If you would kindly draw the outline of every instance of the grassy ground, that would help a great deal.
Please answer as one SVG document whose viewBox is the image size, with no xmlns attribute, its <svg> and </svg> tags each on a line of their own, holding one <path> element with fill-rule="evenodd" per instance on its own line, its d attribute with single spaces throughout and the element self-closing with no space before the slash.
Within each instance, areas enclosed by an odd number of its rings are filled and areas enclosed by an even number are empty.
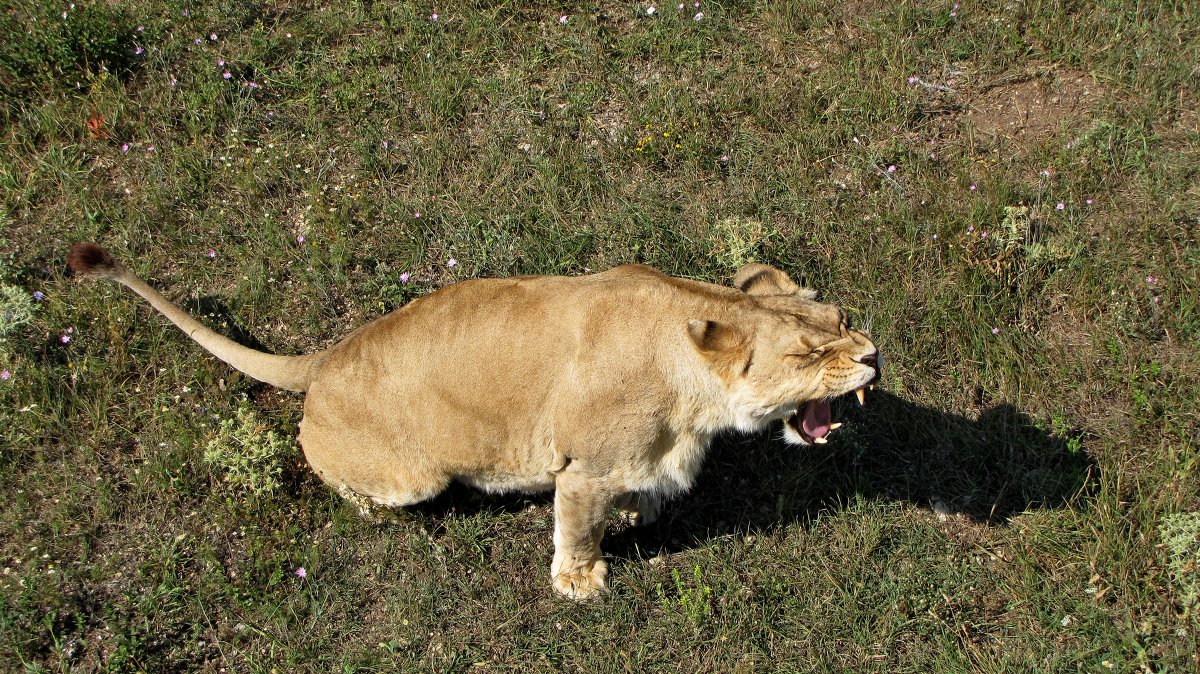
<svg viewBox="0 0 1200 674">
<path fill-rule="evenodd" d="M 1010 1 L 700 2 L 702 6 L 477 2 L 471 8 L 370 2 L 52 2 L 7 0 L 0 16 L 0 279 L 4 309 L 0 349 L 0 658 L 6 671 L 769 671 L 1195 672 L 1200 608 L 1200 352 L 1200 94 L 1200 4 L 1184 2 Z M 64 251 L 75 240 L 101 241 L 173 297 L 238 339 L 286 354 L 316 349 L 395 306 L 459 278 L 527 273 L 577 274 L 638 260 L 687 277 L 724 282 L 748 259 L 780 265 L 869 323 L 888 360 L 884 389 L 863 408 L 834 411 L 848 423 L 825 448 L 787 449 L 773 437 L 727 437 L 716 444 L 696 489 L 645 531 L 609 530 L 612 594 L 578 606 L 549 591 L 551 511 L 548 497 L 485 497 L 463 488 L 383 522 L 367 522 L 308 472 L 292 442 L 302 399 L 236 376 L 118 287 L 67 278 Z"/>
</svg>

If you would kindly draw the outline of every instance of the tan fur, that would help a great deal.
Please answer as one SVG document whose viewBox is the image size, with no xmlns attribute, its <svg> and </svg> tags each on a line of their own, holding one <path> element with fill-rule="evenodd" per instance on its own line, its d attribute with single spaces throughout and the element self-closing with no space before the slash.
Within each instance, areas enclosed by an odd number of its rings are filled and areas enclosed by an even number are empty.
<svg viewBox="0 0 1200 674">
<path fill-rule="evenodd" d="M 604 589 L 607 567 L 599 551 L 607 511 L 620 505 L 633 520 L 650 521 L 657 513 L 660 498 L 689 489 L 713 435 L 725 430 L 753 431 L 786 418 L 785 439 L 801 444 L 808 441 L 790 426 L 807 401 L 838 396 L 868 384 L 878 376 L 875 347 L 866 336 L 848 327 L 839 308 L 818 302 L 778 269 L 753 264 L 737 274 L 735 289 L 669 277 L 647 267 L 630 265 L 583 277 L 529 277 L 464 281 L 441 289 L 359 329 L 326 351 L 299 357 L 270 356 L 241 347 L 206 329 L 114 262 L 117 272 L 81 271 L 115 279 L 138 292 L 206 348 L 253 377 L 307 391 L 299 439 L 309 463 L 325 482 L 388 506 L 404 506 L 435 496 L 454 479 L 491 491 L 555 489 L 553 588 L 568 597 L 587 598 Z"/>
</svg>

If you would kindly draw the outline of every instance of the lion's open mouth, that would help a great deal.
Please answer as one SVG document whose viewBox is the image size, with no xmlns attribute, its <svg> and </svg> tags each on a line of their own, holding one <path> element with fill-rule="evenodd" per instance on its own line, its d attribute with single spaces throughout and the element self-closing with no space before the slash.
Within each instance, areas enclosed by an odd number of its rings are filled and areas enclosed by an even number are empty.
<svg viewBox="0 0 1200 674">
<path fill-rule="evenodd" d="M 838 428 L 843 424 L 831 422 L 831 407 L 829 401 L 825 399 L 808 401 L 802 408 L 786 420 L 787 425 L 811 444 L 824 444 L 828 442 L 827 436 L 832 431 Z M 854 391 L 860 405 L 865 404 L 865 397 L 866 387 L 862 387 Z"/>
</svg>

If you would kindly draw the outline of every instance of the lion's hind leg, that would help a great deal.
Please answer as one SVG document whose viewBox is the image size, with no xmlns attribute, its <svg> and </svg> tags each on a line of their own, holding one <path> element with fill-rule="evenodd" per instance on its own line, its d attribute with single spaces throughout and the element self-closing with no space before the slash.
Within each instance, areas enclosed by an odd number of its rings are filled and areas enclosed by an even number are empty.
<svg viewBox="0 0 1200 674">
<path fill-rule="evenodd" d="M 377 519 L 380 508 L 399 508 L 431 499 L 443 491 L 450 483 L 450 476 L 423 461 L 403 460 L 391 452 L 372 452 L 367 449 L 386 440 L 372 437 L 368 433 L 336 434 L 316 432 L 311 426 L 302 426 L 301 443 L 306 459 L 318 476 L 341 496 L 355 505 L 367 519 Z"/>
</svg>

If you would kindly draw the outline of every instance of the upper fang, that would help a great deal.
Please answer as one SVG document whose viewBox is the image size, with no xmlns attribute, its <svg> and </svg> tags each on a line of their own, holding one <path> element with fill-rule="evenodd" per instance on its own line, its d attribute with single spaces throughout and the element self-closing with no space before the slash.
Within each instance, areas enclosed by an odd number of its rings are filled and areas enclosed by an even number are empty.
<svg viewBox="0 0 1200 674">
<path fill-rule="evenodd" d="M 857 388 L 855 392 L 857 399 L 860 405 L 865 405 L 865 388 Z"/>
</svg>

